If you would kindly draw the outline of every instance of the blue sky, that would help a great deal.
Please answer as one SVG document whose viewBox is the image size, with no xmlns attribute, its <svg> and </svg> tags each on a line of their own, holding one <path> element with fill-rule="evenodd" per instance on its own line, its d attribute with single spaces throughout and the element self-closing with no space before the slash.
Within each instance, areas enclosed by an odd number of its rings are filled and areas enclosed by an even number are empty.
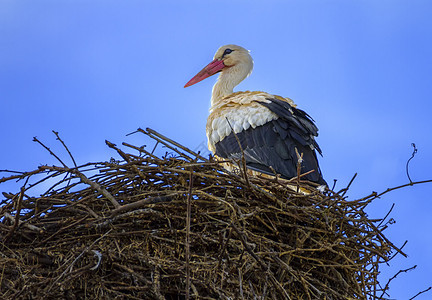
<svg viewBox="0 0 432 300">
<path fill-rule="evenodd" d="M 50 130 L 58 130 L 79 163 L 106 160 L 115 155 L 104 143 L 105 138 L 119 145 L 123 141 L 140 145 L 147 142 L 141 135 L 125 136 L 139 127 L 150 127 L 193 149 L 205 141 L 205 128 L 213 77 L 184 90 L 183 85 L 212 59 L 214 53 L 219 46 L 233 42 L 250 50 L 255 62 L 254 74 L 239 85 L 238 90 L 261 90 L 291 98 L 314 118 L 320 130 L 318 141 L 325 155 L 320 161 L 325 178 L 329 183 L 338 178 L 337 189 L 343 188 L 357 171 L 358 175 L 349 193 L 350 200 L 408 182 L 405 172 L 405 163 L 412 153 L 411 143 L 415 142 L 419 151 L 409 167 L 413 181 L 431 179 L 432 143 L 430 138 L 432 81 L 432 2 L 426 0 L 314 1 L 223 1 L 79 1 L 35 1 L 1 0 L 0 5 L 0 133 L 0 169 L 31 170 L 42 164 L 55 164 L 54 159 L 31 139 L 36 136 L 60 155 L 66 156 Z M 432 264 L 429 258 L 432 246 L 430 183 L 395 191 L 378 200 L 368 208 L 369 216 L 376 218 L 384 216 L 394 202 L 395 206 L 392 216 L 397 222 L 385 232 L 397 246 L 409 241 L 404 249 L 410 258 L 397 257 L 383 273 L 383 283 L 398 270 L 418 265 L 416 270 L 398 276 L 391 287 L 391 296 L 396 299 L 407 299 L 432 284 Z M 12 189 L 11 185 L 2 185 L 1 191 Z M 416 299 L 429 299 L 430 293 Z"/>
</svg>

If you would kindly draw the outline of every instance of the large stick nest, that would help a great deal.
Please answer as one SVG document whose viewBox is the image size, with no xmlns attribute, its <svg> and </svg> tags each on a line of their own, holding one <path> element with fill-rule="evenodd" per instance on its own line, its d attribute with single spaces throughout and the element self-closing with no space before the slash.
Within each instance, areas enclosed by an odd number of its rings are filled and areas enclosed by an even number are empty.
<svg viewBox="0 0 432 300">
<path fill-rule="evenodd" d="M 401 251 L 383 236 L 382 220 L 370 220 L 363 210 L 377 195 L 372 195 L 356 201 L 348 201 L 345 195 L 347 188 L 339 192 L 328 191 L 323 194 L 317 191 L 307 194 L 289 189 L 279 179 L 268 179 L 227 173 L 218 162 L 206 159 L 149 129 L 140 131 L 171 149 L 173 155 L 158 157 L 142 148 L 124 144 L 132 153 L 128 153 L 107 142 L 121 157 L 121 161 L 90 163 L 79 167 L 55 166 L 41 166 L 37 170 L 2 178 L 0 182 L 19 178 L 23 188 L 17 193 L 2 193 L 6 197 L 0 204 L 0 253 L 1 279 L 0 298 L 5 299 L 183 299 L 188 297 L 197 299 L 379 299 L 389 286 L 381 287 L 378 282 L 379 266 Z M 29 188 L 44 184 L 48 181 L 54 185 L 40 196 L 34 197 L 25 193 Z M 315 189 L 296 179 L 295 184 L 311 191 Z M 43 178 L 31 184 L 29 179 L 38 175 Z"/>
</svg>

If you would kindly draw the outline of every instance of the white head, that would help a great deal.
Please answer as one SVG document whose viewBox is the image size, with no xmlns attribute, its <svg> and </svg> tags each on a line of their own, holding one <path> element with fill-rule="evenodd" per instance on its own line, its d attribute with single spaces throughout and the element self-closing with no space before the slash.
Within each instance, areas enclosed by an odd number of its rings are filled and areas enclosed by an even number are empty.
<svg viewBox="0 0 432 300">
<path fill-rule="evenodd" d="M 199 82 L 206 78 L 211 76 L 221 71 L 221 73 L 217 82 L 213 88 L 212 102 L 233 92 L 233 88 L 237 85 L 249 75 L 253 68 L 253 60 L 249 53 L 249 51 L 239 46 L 230 44 L 220 47 L 217 51 L 212 62 L 211 62 L 205 67 L 186 84 L 185 87 L 190 86 Z"/>
</svg>

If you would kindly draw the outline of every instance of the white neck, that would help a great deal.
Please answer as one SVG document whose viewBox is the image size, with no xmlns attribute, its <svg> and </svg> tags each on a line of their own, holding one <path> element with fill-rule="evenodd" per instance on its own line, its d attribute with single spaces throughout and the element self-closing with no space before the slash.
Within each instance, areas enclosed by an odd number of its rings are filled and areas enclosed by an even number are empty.
<svg viewBox="0 0 432 300">
<path fill-rule="evenodd" d="M 244 64 L 239 64 L 232 67 L 226 68 L 228 69 L 223 70 L 219 76 L 217 81 L 213 87 L 212 94 L 211 102 L 211 106 L 215 105 L 224 97 L 228 95 L 233 93 L 233 89 L 250 74 L 252 67 Z"/>
</svg>

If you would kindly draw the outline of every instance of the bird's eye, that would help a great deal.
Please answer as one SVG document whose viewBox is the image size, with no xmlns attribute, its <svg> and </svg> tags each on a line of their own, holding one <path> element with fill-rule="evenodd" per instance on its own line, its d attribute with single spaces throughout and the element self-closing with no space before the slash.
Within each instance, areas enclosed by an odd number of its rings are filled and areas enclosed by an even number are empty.
<svg viewBox="0 0 432 300">
<path fill-rule="evenodd" d="M 222 57 L 224 57 L 224 56 L 229 54 L 234 51 L 232 50 L 228 48 L 228 49 L 225 50 Z"/>
</svg>

